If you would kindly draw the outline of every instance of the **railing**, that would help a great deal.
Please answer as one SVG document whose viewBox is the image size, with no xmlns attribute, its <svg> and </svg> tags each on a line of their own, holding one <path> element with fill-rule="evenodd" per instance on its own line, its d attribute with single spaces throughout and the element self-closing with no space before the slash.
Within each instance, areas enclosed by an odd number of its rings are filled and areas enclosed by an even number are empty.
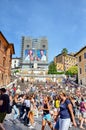
<svg viewBox="0 0 86 130">
<path fill-rule="evenodd" d="M 14 81 L 7 85 L 6 84 L 6 88 L 12 88 L 13 86 L 13 84 L 17 84 L 17 80 L 19 79 L 15 79 Z"/>
</svg>

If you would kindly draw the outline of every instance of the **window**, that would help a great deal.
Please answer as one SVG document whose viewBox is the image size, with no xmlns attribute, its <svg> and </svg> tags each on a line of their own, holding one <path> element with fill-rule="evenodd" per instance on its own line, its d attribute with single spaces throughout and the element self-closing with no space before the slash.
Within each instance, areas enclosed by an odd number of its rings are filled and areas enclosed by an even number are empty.
<svg viewBox="0 0 86 130">
<path fill-rule="evenodd" d="M 43 45 L 43 48 L 45 48 L 45 45 Z"/>
<path fill-rule="evenodd" d="M 84 53 L 84 59 L 86 59 L 86 53 Z"/>
<path fill-rule="evenodd" d="M 2 81 L 3 79 L 3 73 L 2 75 Z"/>
<path fill-rule="evenodd" d="M 81 56 L 79 56 L 79 62 L 81 62 Z"/>
<path fill-rule="evenodd" d="M 0 49 L 1 47 L 1 39 L 0 41 Z"/>
<path fill-rule="evenodd" d="M 16 59 L 15 62 L 16 64 Z"/>
<path fill-rule="evenodd" d="M 6 52 L 7 48 L 5 46 L 4 48 L 4 52 Z"/>
<path fill-rule="evenodd" d="M 28 48 L 31 46 L 27 45 L 27 49 Z"/>
<path fill-rule="evenodd" d="M 38 42 L 38 39 L 34 39 L 34 42 Z"/>
<path fill-rule="evenodd" d="M 85 73 L 86 71 L 86 63 L 85 65 Z"/>
<path fill-rule="evenodd" d="M 3 66 L 5 66 L 5 58 L 3 58 Z"/>
<path fill-rule="evenodd" d="M 16 68 L 16 64 L 14 64 L 14 68 Z"/>
<path fill-rule="evenodd" d="M 82 85 L 82 80 L 80 80 L 80 84 Z"/>
<path fill-rule="evenodd" d="M 80 74 L 82 74 L 82 69 L 80 67 Z"/>
<path fill-rule="evenodd" d="M 10 54 L 10 59 L 12 59 L 12 54 Z"/>
</svg>

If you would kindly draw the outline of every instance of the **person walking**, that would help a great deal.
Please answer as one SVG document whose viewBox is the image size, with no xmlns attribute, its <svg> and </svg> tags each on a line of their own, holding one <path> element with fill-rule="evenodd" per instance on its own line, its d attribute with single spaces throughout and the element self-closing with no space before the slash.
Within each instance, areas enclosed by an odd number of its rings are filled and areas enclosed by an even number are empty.
<svg viewBox="0 0 86 130">
<path fill-rule="evenodd" d="M 71 102 L 67 97 L 65 91 L 61 91 L 59 94 L 60 100 L 61 100 L 60 105 L 60 111 L 58 113 L 56 119 L 57 117 L 57 122 L 55 128 L 53 129 L 55 130 L 59 130 L 57 129 L 62 130 L 68 130 L 71 122 L 71 119 L 73 124 L 76 128 L 77 126 L 74 115 L 72 106 Z M 58 122 L 58 118 L 59 116 L 59 120 Z M 57 127 L 56 126 L 59 126 L 59 128 Z"/>
<path fill-rule="evenodd" d="M 17 123 L 16 122 L 19 116 L 19 112 L 18 103 L 20 103 L 22 102 L 18 100 L 19 95 L 17 94 L 15 94 L 13 100 L 13 108 L 14 112 L 13 119 L 13 123 Z"/>
<path fill-rule="evenodd" d="M 24 102 L 26 105 L 26 113 L 24 119 L 25 123 L 24 124 L 28 126 L 30 126 L 29 121 L 28 113 L 29 113 L 31 105 L 31 100 L 30 102 L 31 97 L 27 95 L 26 94 L 26 98 Z"/>
<path fill-rule="evenodd" d="M 3 127 L 3 122 L 6 116 L 9 105 L 10 101 L 8 94 L 6 94 L 6 89 L 5 88 L 1 88 L 0 91 L 0 129 L 5 130 L 4 125 Z"/>
<path fill-rule="evenodd" d="M 80 127 L 81 129 L 85 129 L 83 126 L 84 122 L 86 125 L 86 102 L 84 97 L 83 95 L 82 100 L 80 104 L 80 110 L 81 114 Z"/>
<path fill-rule="evenodd" d="M 42 111 L 43 109 L 43 115 L 42 122 L 42 126 L 41 130 L 45 130 L 44 129 L 46 125 L 47 122 L 48 124 L 51 129 L 52 130 L 53 130 L 53 127 L 51 123 L 51 116 L 49 110 L 50 112 L 50 107 L 48 99 L 48 97 L 44 97 L 44 101 Z"/>
</svg>

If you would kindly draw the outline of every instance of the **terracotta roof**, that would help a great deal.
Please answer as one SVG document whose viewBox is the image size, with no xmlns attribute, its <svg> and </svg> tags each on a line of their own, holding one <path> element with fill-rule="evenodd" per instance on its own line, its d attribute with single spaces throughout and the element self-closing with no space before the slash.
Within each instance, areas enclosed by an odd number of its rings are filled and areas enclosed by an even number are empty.
<svg viewBox="0 0 86 130">
<path fill-rule="evenodd" d="M 5 40 L 8 44 L 9 46 L 9 43 L 1 31 L 0 32 L 0 33 Z"/>
<path fill-rule="evenodd" d="M 70 54 L 66 54 L 69 56 L 75 57 L 73 56 L 75 55 Z M 63 54 L 61 53 L 56 56 L 55 57 L 61 56 Z"/>
<path fill-rule="evenodd" d="M 8 47 L 12 47 L 13 53 L 14 54 L 15 54 L 14 45 L 13 43 L 9 43 L 1 31 L 0 32 L 0 33 L 5 40 L 8 45 Z"/>
<path fill-rule="evenodd" d="M 10 42 L 9 46 L 10 48 L 11 46 L 13 51 L 12 54 L 15 54 L 14 45 L 15 44 L 11 43 Z"/>
<path fill-rule="evenodd" d="M 85 49 L 86 49 L 86 46 L 85 46 L 79 50 L 74 56 L 78 55 L 79 53 Z"/>
</svg>

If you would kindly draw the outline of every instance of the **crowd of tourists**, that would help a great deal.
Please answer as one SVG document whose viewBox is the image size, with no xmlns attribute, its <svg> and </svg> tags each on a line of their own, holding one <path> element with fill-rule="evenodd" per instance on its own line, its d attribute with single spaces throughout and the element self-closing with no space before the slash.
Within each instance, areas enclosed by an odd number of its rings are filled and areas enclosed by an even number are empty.
<svg viewBox="0 0 86 130">
<path fill-rule="evenodd" d="M 85 89 L 81 88 L 82 87 L 75 86 L 70 83 L 70 81 L 66 80 L 67 81 L 63 84 L 56 83 L 52 82 L 41 83 L 41 81 L 39 84 L 33 83 L 28 82 L 28 86 L 22 90 L 21 91 L 21 86 L 14 84 L 13 84 L 12 88 L 6 88 L 8 89 L 2 88 L 0 90 L 0 126 L 2 130 L 6 130 L 5 129 L 3 126 L 3 122 L 6 116 L 6 114 L 12 113 L 13 114 L 13 118 L 12 121 L 14 124 L 18 122 L 16 121 L 19 121 L 31 129 L 33 129 L 35 126 L 36 125 L 35 118 L 39 118 L 39 115 L 42 119 L 42 125 L 41 130 L 44 130 L 46 125 L 47 124 L 48 124 L 51 130 L 68 130 L 70 126 L 71 128 L 72 126 L 76 127 L 80 127 L 81 129 L 85 129 L 86 121 L 86 96 Z M 9 109 L 10 107 L 10 111 Z"/>
</svg>

